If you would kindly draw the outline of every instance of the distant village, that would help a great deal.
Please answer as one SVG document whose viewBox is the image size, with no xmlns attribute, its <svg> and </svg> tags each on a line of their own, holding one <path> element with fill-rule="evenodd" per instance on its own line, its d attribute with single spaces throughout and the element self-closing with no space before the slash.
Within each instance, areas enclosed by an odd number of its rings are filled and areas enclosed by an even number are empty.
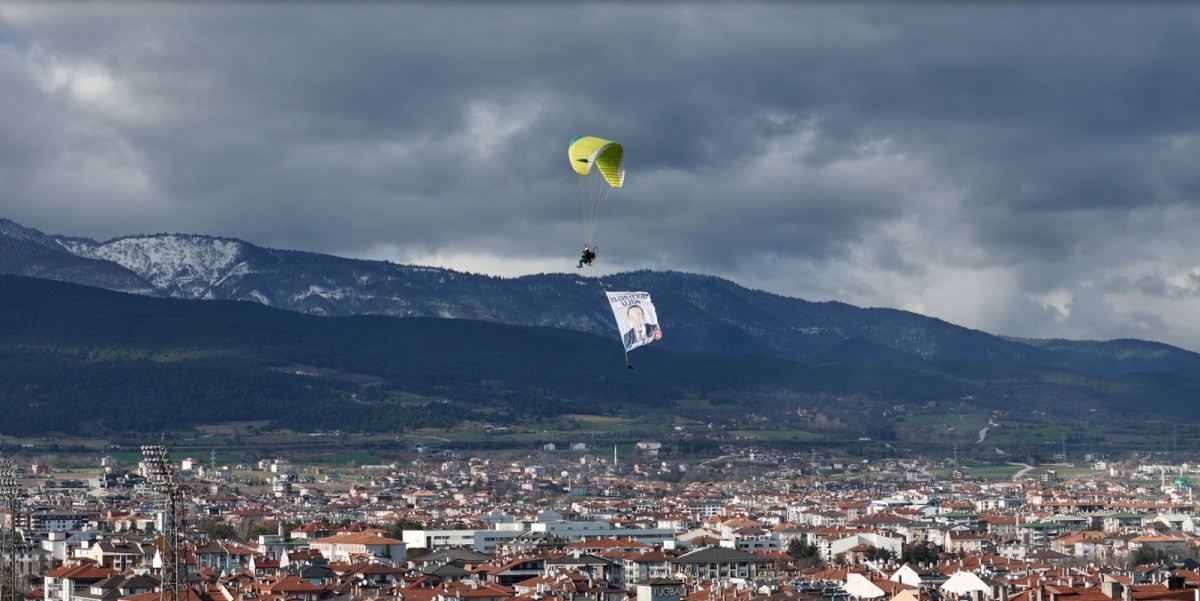
<svg viewBox="0 0 1200 601">
<path fill-rule="evenodd" d="M 282 458 L 226 467 L 188 457 L 173 462 L 165 452 L 125 467 L 104 456 L 95 477 L 71 479 L 43 466 L 4 459 L 0 469 L 0 496 L 4 496 L 2 549 L 4 601 L 317 601 L 322 600 L 469 601 L 843 601 L 863 599 L 891 601 L 1200 601 L 1200 520 L 1191 482 L 1200 466 L 1129 462 L 1083 480 L 1060 477 L 1053 471 L 1004 479 L 930 476 L 933 461 L 897 460 L 867 467 L 825 457 L 783 458 L 773 451 L 730 447 L 707 466 L 714 477 L 688 478 L 686 465 L 670 464 L 649 441 L 628 461 L 593 455 L 496 460 L 422 448 L 414 460 L 381 465 L 300 469 Z M 241 471 L 261 474 L 257 488 L 236 477 Z M 735 466 L 741 460 L 758 462 L 758 469 L 742 473 Z"/>
</svg>

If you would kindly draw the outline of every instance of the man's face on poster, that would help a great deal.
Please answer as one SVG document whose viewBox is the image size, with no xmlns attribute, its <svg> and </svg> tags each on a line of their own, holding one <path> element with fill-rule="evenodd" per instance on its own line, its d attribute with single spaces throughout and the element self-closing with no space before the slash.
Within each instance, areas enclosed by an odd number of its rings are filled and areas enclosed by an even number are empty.
<svg viewBox="0 0 1200 601">
<path fill-rule="evenodd" d="M 639 305 L 634 305 L 629 308 L 627 313 L 630 325 L 635 331 L 639 331 L 644 327 L 645 319 L 644 311 Z"/>
</svg>

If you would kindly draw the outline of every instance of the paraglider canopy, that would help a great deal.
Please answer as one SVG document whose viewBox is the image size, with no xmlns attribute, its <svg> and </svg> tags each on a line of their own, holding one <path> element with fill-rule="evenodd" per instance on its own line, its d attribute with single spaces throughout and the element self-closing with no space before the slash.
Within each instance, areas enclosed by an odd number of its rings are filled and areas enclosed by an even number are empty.
<svg viewBox="0 0 1200 601">
<path fill-rule="evenodd" d="M 568 156 L 572 166 L 578 175 L 585 177 L 589 175 L 593 166 L 598 168 L 603 178 L 611 188 L 622 188 L 625 174 L 622 164 L 623 154 L 623 148 L 620 144 L 600 138 L 591 136 L 575 136 L 568 145 Z"/>
<path fill-rule="evenodd" d="M 592 136 L 575 136 L 568 145 L 568 157 L 571 167 L 580 177 L 580 192 L 582 204 L 583 240 L 585 247 L 589 247 L 592 243 L 597 218 L 611 191 L 623 187 L 625 172 L 623 166 L 623 147 L 618 143 L 605 139 Z"/>
</svg>

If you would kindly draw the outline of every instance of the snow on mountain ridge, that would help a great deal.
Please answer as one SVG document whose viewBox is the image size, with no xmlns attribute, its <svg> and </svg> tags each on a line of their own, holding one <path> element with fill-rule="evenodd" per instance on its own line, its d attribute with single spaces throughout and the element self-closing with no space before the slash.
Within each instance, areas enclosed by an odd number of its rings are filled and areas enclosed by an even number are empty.
<svg viewBox="0 0 1200 601">
<path fill-rule="evenodd" d="M 185 295 L 194 298 L 211 296 L 211 288 L 233 273 L 248 273 L 248 267 L 240 261 L 245 243 L 233 240 L 194 235 L 166 234 L 162 235 L 117 238 L 94 246 L 80 242 L 63 241 L 65 246 L 73 252 L 85 257 L 112 261 L 140 275 L 161 291 L 176 288 Z"/>
<path fill-rule="evenodd" d="M 362 262 L 369 267 L 365 272 L 354 268 L 345 274 L 327 273 L 315 282 L 303 282 L 309 277 L 280 267 L 297 258 L 310 259 L 309 254 L 263 249 L 241 240 L 192 234 L 165 234 L 123 236 L 102 242 L 56 236 L 53 241 L 76 256 L 113 262 L 147 280 L 159 294 L 181 298 L 212 300 L 217 299 L 252 300 L 273 306 L 272 297 L 278 300 L 280 292 L 287 294 L 287 302 L 302 311 L 317 314 L 341 313 L 346 307 L 372 301 L 376 296 L 371 287 L 377 283 L 387 285 L 394 280 L 407 287 L 416 286 L 414 282 L 406 282 L 401 274 L 426 273 L 445 282 L 446 274 L 442 269 L 411 270 L 407 267 L 385 262 Z M 247 288 L 242 286 L 249 276 L 281 277 L 282 272 L 301 279 L 292 284 L 300 286 L 294 290 L 286 283 L 271 296 L 256 288 L 258 280 Z M 334 258 L 331 262 L 353 264 L 359 261 Z"/>
</svg>

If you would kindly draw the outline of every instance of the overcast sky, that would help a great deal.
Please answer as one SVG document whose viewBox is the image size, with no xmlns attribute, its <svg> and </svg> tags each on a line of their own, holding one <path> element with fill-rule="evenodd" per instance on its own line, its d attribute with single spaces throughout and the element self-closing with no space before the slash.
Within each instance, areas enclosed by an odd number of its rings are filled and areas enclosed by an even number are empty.
<svg viewBox="0 0 1200 601">
<path fill-rule="evenodd" d="M 566 145 L 575 134 L 599 135 L 624 143 L 627 177 L 595 227 L 601 273 L 643 268 L 708 273 L 787 296 L 911 310 L 996 334 L 1080 339 L 1147 338 L 1200 351 L 1200 9 L 1188 3 L 819 3 L 543 2 L 75 3 L 0 3 L 0 216 L 49 233 L 100 238 L 170 231 L 229 236 L 265 246 L 431 265 L 507 276 L 573 270 L 582 242 L 578 177 L 568 168 Z"/>
</svg>

